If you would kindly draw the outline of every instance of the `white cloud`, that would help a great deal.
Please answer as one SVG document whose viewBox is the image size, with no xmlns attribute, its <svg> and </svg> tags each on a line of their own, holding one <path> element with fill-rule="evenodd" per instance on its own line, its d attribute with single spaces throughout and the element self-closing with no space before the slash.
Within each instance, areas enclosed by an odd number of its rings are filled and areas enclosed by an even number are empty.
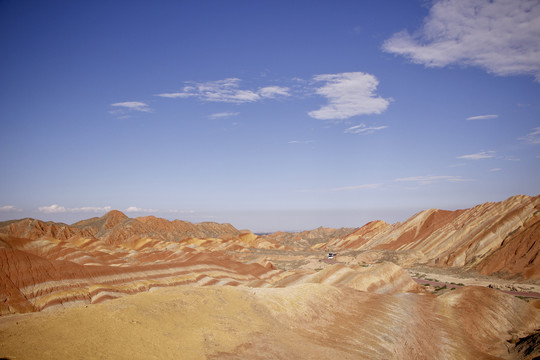
<svg viewBox="0 0 540 360">
<path fill-rule="evenodd" d="M 515 156 L 507 156 L 506 155 L 505 160 L 512 161 L 521 161 L 521 159 Z"/>
<path fill-rule="evenodd" d="M 379 187 L 381 185 L 379 184 L 365 184 L 361 185 L 358 185 L 348 186 L 336 188 L 329 189 L 332 191 L 350 191 L 354 190 L 371 189 L 375 189 Z"/>
<path fill-rule="evenodd" d="M 493 168 L 488 171 L 492 172 L 497 172 L 503 170 L 500 168 Z"/>
<path fill-rule="evenodd" d="M 96 213 L 107 212 L 112 210 L 111 206 L 97 207 L 89 207 L 67 208 L 56 204 L 52 204 L 54 205 L 40 207 L 37 209 L 41 212 L 46 213 L 63 213 L 67 212 L 74 213 Z"/>
<path fill-rule="evenodd" d="M 265 98 L 275 98 L 279 96 L 289 96 L 289 89 L 285 87 L 273 86 L 267 87 L 263 87 L 258 90 L 241 89 L 240 84 L 241 80 L 237 78 L 226 78 L 228 79 L 200 83 L 194 82 L 190 82 L 184 87 L 182 92 L 156 94 L 156 96 L 168 98 L 178 98 L 195 97 L 203 101 L 234 103 L 242 103 L 259 101 Z"/>
<path fill-rule="evenodd" d="M 150 209 L 139 208 L 134 206 L 129 206 L 125 211 L 125 212 L 129 212 L 146 213 L 153 213 L 158 212 L 158 210 Z"/>
<path fill-rule="evenodd" d="M 458 182 L 469 181 L 471 180 L 464 179 L 460 176 L 434 176 L 431 175 L 427 176 L 416 176 L 412 177 L 400 178 L 395 179 L 396 182 L 416 182 L 423 185 L 430 184 L 436 182 Z"/>
<path fill-rule="evenodd" d="M 540 2 L 536 0 L 472 0 L 466 1 L 436 0 L 431 8 L 422 28 L 412 35 L 405 30 L 395 34 L 382 45 L 384 51 L 405 56 L 415 63 L 423 64 L 428 67 L 442 67 L 452 64 L 456 64 L 482 67 L 491 73 L 502 76 L 524 74 L 532 74 L 540 82 Z"/>
<path fill-rule="evenodd" d="M 41 212 L 46 213 L 61 213 L 66 212 L 66 208 L 62 206 L 56 204 L 52 204 L 54 205 L 40 207 L 37 209 Z"/>
<path fill-rule="evenodd" d="M 494 115 L 484 115 L 468 117 L 466 120 L 478 120 L 493 119 L 498 118 L 498 115 L 492 114 Z"/>
<path fill-rule="evenodd" d="M 112 206 L 106 206 L 102 207 L 86 207 L 72 208 L 68 208 L 67 211 L 70 212 L 78 212 L 91 213 L 95 213 L 108 212 L 112 210 Z"/>
<path fill-rule="evenodd" d="M 287 144 L 306 144 L 313 143 L 313 140 L 292 140 L 287 142 L 289 143 Z"/>
<path fill-rule="evenodd" d="M 0 208 L 0 212 L 18 212 L 22 211 L 22 210 L 12 205 L 8 205 L 4 206 L 1 206 Z"/>
<path fill-rule="evenodd" d="M 216 113 L 209 115 L 209 118 L 212 119 L 224 118 L 229 117 L 233 117 L 239 115 L 239 112 L 223 112 L 219 113 Z"/>
<path fill-rule="evenodd" d="M 349 128 L 344 131 L 345 133 L 358 134 L 371 134 L 375 132 L 376 131 L 388 128 L 388 126 L 369 127 L 362 123 L 362 124 L 357 125 Z"/>
<path fill-rule="evenodd" d="M 171 213 L 178 214 L 192 214 L 196 213 L 195 210 L 182 210 L 172 209 L 174 210 L 169 210 L 165 212 Z"/>
<path fill-rule="evenodd" d="M 326 82 L 323 86 L 316 89 L 316 93 L 327 98 L 329 103 L 317 110 L 309 112 L 308 115 L 316 119 L 331 120 L 343 120 L 357 115 L 376 114 L 382 113 L 389 105 L 389 100 L 378 96 L 375 93 L 379 81 L 373 75 L 360 72 L 350 72 L 346 73 L 315 75 L 313 79 L 317 82 Z"/>
<path fill-rule="evenodd" d="M 134 101 L 130 102 L 124 102 L 114 103 L 110 105 L 114 107 L 120 108 L 123 110 L 137 111 L 142 112 L 149 112 L 151 111 L 147 104 L 142 102 L 137 102 Z"/>
<path fill-rule="evenodd" d="M 534 144 L 540 144 L 540 127 L 535 127 L 537 128 L 532 129 L 532 131 L 528 134 L 520 139 L 524 140 L 529 143 Z"/>
<path fill-rule="evenodd" d="M 154 96 L 157 96 L 167 98 L 186 98 L 198 95 L 196 93 L 192 92 L 194 88 L 192 87 L 184 87 L 184 92 L 166 93 L 158 94 Z"/>
<path fill-rule="evenodd" d="M 267 87 L 259 88 L 259 92 L 260 96 L 267 98 L 275 98 L 279 96 L 290 96 L 289 89 L 289 88 L 277 86 L 271 86 Z"/>
<path fill-rule="evenodd" d="M 493 158 L 495 155 L 495 151 L 486 151 L 484 152 L 479 152 L 479 153 L 464 155 L 456 157 L 460 159 L 474 160 L 478 160 L 482 159 Z"/>
</svg>

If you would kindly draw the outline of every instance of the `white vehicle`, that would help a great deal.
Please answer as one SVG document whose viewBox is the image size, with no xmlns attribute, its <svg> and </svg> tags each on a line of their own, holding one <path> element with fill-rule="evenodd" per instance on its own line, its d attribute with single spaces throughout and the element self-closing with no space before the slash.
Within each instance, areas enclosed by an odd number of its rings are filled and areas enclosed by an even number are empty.
<svg viewBox="0 0 540 360">
<path fill-rule="evenodd" d="M 335 254 L 333 253 L 329 253 L 328 255 L 328 259 L 334 259 Z"/>
</svg>

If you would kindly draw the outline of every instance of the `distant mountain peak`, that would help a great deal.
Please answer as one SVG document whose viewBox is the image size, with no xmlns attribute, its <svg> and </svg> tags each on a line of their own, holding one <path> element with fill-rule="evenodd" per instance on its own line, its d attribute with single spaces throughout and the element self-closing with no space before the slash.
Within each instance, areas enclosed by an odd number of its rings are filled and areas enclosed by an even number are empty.
<svg viewBox="0 0 540 360">
<path fill-rule="evenodd" d="M 127 219 L 129 219 L 129 217 L 120 211 L 118 210 L 112 210 L 107 213 L 100 218 L 105 221 L 104 227 L 108 229 L 113 227 L 117 225 L 119 223 Z"/>
</svg>

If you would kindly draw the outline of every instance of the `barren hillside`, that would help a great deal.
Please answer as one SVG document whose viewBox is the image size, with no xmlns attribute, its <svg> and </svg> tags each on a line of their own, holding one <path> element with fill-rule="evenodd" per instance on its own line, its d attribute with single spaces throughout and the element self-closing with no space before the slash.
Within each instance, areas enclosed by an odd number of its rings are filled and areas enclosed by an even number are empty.
<svg viewBox="0 0 540 360">
<path fill-rule="evenodd" d="M 391 225 L 381 221 L 374 221 L 356 229 L 317 229 L 294 234 L 282 233 L 258 236 L 248 231 L 239 231 L 229 224 L 205 223 L 198 224 L 147 217 L 132 219 L 118 211 L 70 225 L 28 219 L 0 222 L 0 316 L 0 358 L 179 358 L 326 359 L 330 358 L 403 359 L 531 359 L 539 355 L 540 303 L 537 285 L 539 277 L 539 249 L 540 197 L 517 196 L 499 203 L 488 203 L 459 211 L 426 210 L 401 223 Z M 491 275 L 489 282 L 460 280 L 461 273 Z M 504 285 L 494 275 L 526 282 Z M 438 280 L 417 272 L 419 268 L 437 272 Z M 338 253 L 337 259 L 326 259 L 328 250 Z M 487 285 L 527 299 L 523 300 L 498 290 L 488 289 Z"/>
</svg>

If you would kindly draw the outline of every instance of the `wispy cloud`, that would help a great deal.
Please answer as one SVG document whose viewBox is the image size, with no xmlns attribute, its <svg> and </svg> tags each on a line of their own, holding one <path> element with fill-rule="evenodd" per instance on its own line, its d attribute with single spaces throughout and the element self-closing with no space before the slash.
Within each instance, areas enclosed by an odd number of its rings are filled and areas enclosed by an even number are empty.
<svg viewBox="0 0 540 360">
<path fill-rule="evenodd" d="M 396 182 L 415 182 L 419 184 L 424 185 L 431 184 L 435 182 L 457 182 L 470 181 L 470 180 L 461 178 L 463 176 L 451 176 L 445 175 L 435 176 L 429 175 L 427 176 L 415 176 L 411 177 L 399 178 L 395 179 Z"/>
<path fill-rule="evenodd" d="M 103 207 L 88 207 L 68 208 L 67 211 L 70 212 L 78 212 L 91 213 L 95 213 L 108 212 L 112 210 L 112 206 L 105 206 Z"/>
<path fill-rule="evenodd" d="M 531 144 L 540 144 L 540 127 L 535 127 L 537 128 L 532 129 L 532 131 L 528 134 L 520 139 L 525 141 Z"/>
<path fill-rule="evenodd" d="M 371 134 L 375 132 L 376 131 L 388 128 L 388 126 L 371 126 L 369 127 L 363 123 L 358 125 L 350 127 L 344 131 L 345 133 L 358 134 Z"/>
<path fill-rule="evenodd" d="M 131 102 L 124 102 L 114 103 L 110 106 L 115 107 L 127 110 L 143 112 L 149 112 L 151 111 L 147 104 L 146 103 L 133 101 Z"/>
<path fill-rule="evenodd" d="M 126 207 L 125 212 L 146 213 L 154 213 L 159 211 L 154 209 L 141 208 L 133 206 L 131 206 L 127 208 Z"/>
<path fill-rule="evenodd" d="M 154 95 L 157 96 L 165 98 L 186 98 L 198 95 L 194 92 L 190 92 L 195 88 L 189 86 L 185 86 L 187 87 L 184 87 L 184 91 L 183 92 L 163 93 Z"/>
<path fill-rule="evenodd" d="M 216 113 L 209 115 L 209 118 L 212 119 L 224 118 L 233 117 L 239 115 L 239 112 L 219 112 L 221 113 Z"/>
<path fill-rule="evenodd" d="M 495 151 L 485 151 L 483 152 L 479 152 L 479 153 L 464 155 L 456 157 L 460 159 L 473 160 L 479 160 L 484 159 L 491 158 L 495 157 Z"/>
<path fill-rule="evenodd" d="M 325 120 L 343 120 L 357 115 L 376 114 L 380 114 L 389 107 L 390 100 L 376 95 L 376 91 L 378 84 L 377 78 L 373 75 L 361 72 L 347 72 L 349 73 L 327 74 L 317 75 L 312 79 L 317 82 L 324 82 L 324 85 L 316 89 L 316 93 L 327 98 L 328 104 L 323 106 L 319 109 L 308 113 L 313 118 Z"/>
<path fill-rule="evenodd" d="M 67 212 L 72 213 L 96 213 L 107 212 L 112 210 L 111 206 L 97 207 L 87 207 L 67 208 L 63 206 L 56 204 L 48 206 L 43 206 L 38 208 L 38 211 L 45 213 L 63 213 Z"/>
<path fill-rule="evenodd" d="M 540 2 L 533 0 L 493 0 L 454 1 L 436 0 L 431 8 L 422 28 L 411 35 L 407 30 L 395 34 L 382 45 L 384 51 L 405 56 L 415 63 L 423 64 L 428 67 L 442 67 L 452 64 L 479 66 L 494 74 L 502 76 L 521 74 L 532 74 L 540 81 L 540 24 Z"/>
<path fill-rule="evenodd" d="M 287 142 L 289 143 L 287 144 L 306 144 L 313 143 L 313 140 L 292 140 Z"/>
<path fill-rule="evenodd" d="M 333 192 L 340 191 L 349 191 L 358 190 L 371 189 L 375 189 L 379 187 L 381 185 L 379 184 L 364 184 L 360 185 L 357 185 L 349 186 L 334 188 L 330 189 L 330 191 L 335 191 Z"/>
<path fill-rule="evenodd" d="M 274 86 L 268 86 L 270 87 L 266 87 L 260 88 L 258 92 L 262 97 L 267 98 L 276 98 L 282 96 L 290 96 L 290 89 L 286 87 Z"/>
<path fill-rule="evenodd" d="M 56 204 L 52 204 L 54 205 L 40 207 L 39 206 L 38 211 L 45 213 L 61 213 L 66 212 L 66 208 L 62 206 Z"/>
<path fill-rule="evenodd" d="M 469 117 L 465 120 L 479 120 L 494 119 L 499 117 L 498 115 L 494 114 L 490 115 L 482 115 Z"/>
<path fill-rule="evenodd" d="M 197 212 L 194 210 L 181 210 L 174 209 L 165 211 L 164 212 L 175 214 L 194 214 Z"/>
<path fill-rule="evenodd" d="M 122 102 L 114 103 L 110 105 L 113 109 L 108 111 L 110 115 L 114 115 L 121 119 L 126 119 L 131 117 L 131 113 L 136 112 L 150 112 L 152 111 L 149 106 L 145 103 L 141 102 L 132 101 L 130 102 Z"/>
<path fill-rule="evenodd" d="M 289 88 L 277 86 L 262 87 L 258 89 L 244 89 L 240 88 L 241 79 L 237 78 L 228 78 L 223 80 L 212 81 L 199 83 L 195 82 L 188 82 L 181 92 L 167 93 L 156 94 L 156 96 L 167 98 L 180 98 L 195 97 L 199 100 L 213 102 L 238 103 L 243 103 L 259 101 L 266 98 L 274 99 L 278 97 L 290 96 Z"/>
<path fill-rule="evenodd" d="M 497 172 L 503 170 L 500 168 L 493 168 L 488 171 L 492 172 Z"/>
<path fill-rule="evenodd" d="M 11 205 L 7 205 L 3 206 L 0 206 L 0 212 L 20 212 L 23 210 Z"/>
</svg>

